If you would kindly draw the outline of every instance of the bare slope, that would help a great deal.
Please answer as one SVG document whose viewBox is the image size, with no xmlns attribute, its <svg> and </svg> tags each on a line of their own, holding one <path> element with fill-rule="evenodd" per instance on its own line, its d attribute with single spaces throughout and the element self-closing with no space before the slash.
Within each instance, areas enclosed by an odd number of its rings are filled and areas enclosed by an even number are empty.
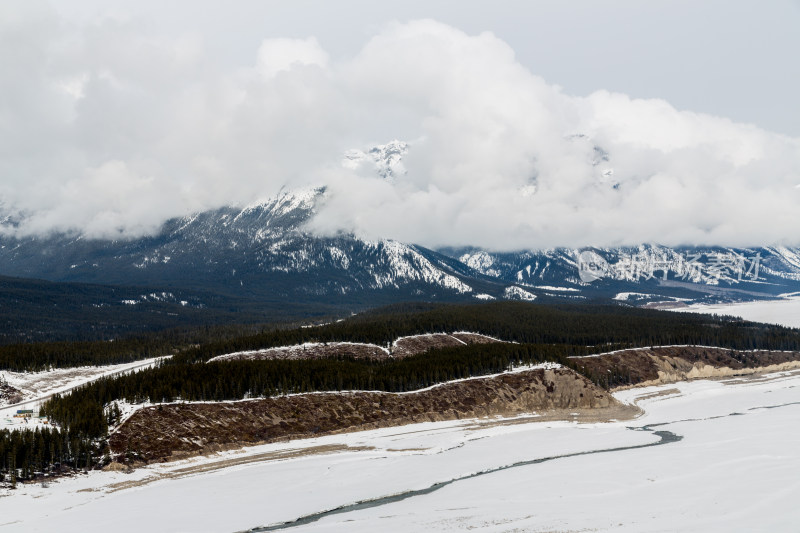
<svg viewBox="0 0 800 533">
<path fill-rule="evenodd" d="M 18 389 L 8 384 L 7 382 L 0 380 L 0 406 L 14 404 L 19 402 L 23 400 L 22 392 Z"/>
<path fill-rule="evenodd" d="M 720 348 L 697 346 L 667 346 L 624 350 L 605 354 L 572 358 L 578 365 L 579 370 L 589 376 L 597 377 L 602 384 L 605 378 L 610 389 L 637 385 L 641 386 L 680 381 L 688 379 L 742 375 L 800 367 L 800 352 L 776 351 L 762 350 L 742 351 Z"/>
<path fill-rule="evenodd" d="M 380 360 L 392 357 L 399 358 L 420 354 L 436 348 L 453 347 L 475 344 L 483 344 L 499 342 L 504 342 L 491 337 L 475 333 L 460 332 L 451 334 L 440 333 L 416 335 L 398 338 L 391 346 L 383 347 L 368 343 L 344 342 L 309 343 L 233 353 L 217 356 L 208 361 L 260 360 L 277 359 L 318 359 L 336 357 L 352 357 L 358 359 L 367 359 Z"/>
<path fill-rule="evenodd" d="M 450 382 L 412 393 L 356 392 L 315 393 L 235 402 L 165 404 L 139 410 L 111 436 L 109 443 L 114 454 L 133 452 L 146 461 L 206 452 L 232 445 L 242 445 L 423 422 L 502 415 L 509 416 L 535 412 L 562 416 L 576 410 L 593 419 L 633 417 L 637 408 L 620 404 L 608 392 L 577 372 L 563 367 L 536 369 Z M 573 358 L 581 372 L 610 388 L 673 382 L 688 379 L 749 374 L 800 367 L 800 352 L 762 351 L 744 351 L 696 346 L 670 346 L 624 350 L 600 355 Z M 437 343 L 450 336 L 430 336 Z M 416 340 L 407 347 L 414 349 L 421 345 Z"/>
<path fill-rule="evenodd" d="M 229 444 L 249 444 L 429 421 L 437 421 L 500 415 L 506 416 L 560 409 L 585 409 L 603 411 L 616 418 L 633 415 L 637 409 L 623 406 L 608 393 L 568 368 L 544 368 L 451 382 L 413 393 L 354 392 L 306 394 L 237 402 L 169 404 L 145 408 L 137 412 L 110 437 L 110 446 L 114 453 L 135 452 L 143 459 L 149 461 L 167 458 L 174 454 L 203 453 Z"/>
</svg>

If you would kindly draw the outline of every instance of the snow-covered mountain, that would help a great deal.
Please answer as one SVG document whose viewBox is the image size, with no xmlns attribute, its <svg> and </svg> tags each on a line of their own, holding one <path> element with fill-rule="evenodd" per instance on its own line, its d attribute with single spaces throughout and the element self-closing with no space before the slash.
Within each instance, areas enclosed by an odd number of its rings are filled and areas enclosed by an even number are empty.
<svg viewBox="0 0 800 533">
<path fill-rule="evenodd" d="M 303 225 L 315 214 L 315 205 L 326 195 L 323 187 L 281 193 L 275 197 L 240 208 L 227 207 L 170 220 L 164 224 L 158 235 L 129 241 L 90 240 L 59 235 L 46 238 L 0 239 L 0 273 L 11 276 L 109 284 L 135 284 L 201 288 L 231 294 L 283 299 L 362 300 L 369 295 L 381 301 L 399 298 L 440 299 L 470 299 L 477 290 L 501 294 L 509 284 L 488 279 L 453 259 L 421 247 L 389 240 L 369 241 L 350 235 L 323 237 L 304 232 Z"/>
<path fill-rule="evenodd" d="M 409 148 L 407 143 L 398 140 L 394 140 L 384 145 L 377 145 L 365 152 L 356 149 L 346 152 L 341 164 L 346 168 L 353 170 L 364 172 L 369 175 L 376 175 L 381 178 L 393 181 L 400 176 L 405 175 L 406 170 L 402 160 L 407 153 Z"/>
<path fill-rule="evenodd" d="M 32 238 L 0 237 L 0 275 L 56 281 L 87 282 L 110 285 L 134 285 L 208 291 L 219 294 L 270 302 L 279 307 L 285 303 L 330 304 L 361 307 L 403 300 L 467 300 L 516 299 L 523 300 L 615 300 L 637 305 L 650 303 L 758 299 L 800 291 L 800 249 L 781 247 L 744 249 L 713 247 L 697 248 L 648 245 L 624 248 L 558 249 L 497 253 L 473 248 L 432 250 L 412 244 L 388 240 L 368 241 L 351 234 L 319 236 L 305 229 L 327 193 L 324 187 L 287 191 L 243 207 L 224 207 L 166 221 L 156 235 L 127 241 L 99 240 L 64 234 Z M 342 164 L 353 170 L 390 181 L 401 179 L 406 172 L 402 161 L 410 146 L 399 140 L 365 150 L 347 151 Z M 609 180 L 613 173 L 605 150 L 593 147 L 599 177 Z M 25 219 L 22 213 L 0 215 L 0 225 L 15 226 Z M 530 184 L 530 193 L 535 195 L 535 183 Z M 590 142 L 581 136 L 575 142 Z"/>
<path fill-rule="evenodd" d="M 538 298 L 567 300 L 610 299 L 634 303 L 756 299 L 800 291 L 800 250 L 781 247 L 749 249 L 719 248 L 671 248 L 655 245 L 610 249 L 559 249 L 496 254 L 483 250 L 434 250 L 390 240 L 368 241 L 349 234 L 328 237 L 311 234 L 303 228 L 326 193 L 324 187 L 282 192 L 277 196 L 241 208 L 226 207 L 167 221 L 158 235 L 129 241 L 93 240 L 57 235 L 46 238 L 0 239 L 0 275 L 106 284 L 162 286 L 213 291 L 225 294 L 282 301 L 341 303 L 383 303 L 406 299 L 467 300 L 508 299 L 533 300 Z"/>
<path fill-rule="evenodd" d="M 711 299 L 716 300 L 745 300 L 772 297 L 800 290 L 800 249 L 784 247 L 737 248 L 715 247 L 669 247 L 648 244 L 635 247 L 578 249 L 561 248 L 548 250 L 507 253 L 493 253 L 480 249 L 440 250 L 484 275 L 522 287 L 527 290 L 565 298 L 598 297 L 638 303 Z"/>
</svg>

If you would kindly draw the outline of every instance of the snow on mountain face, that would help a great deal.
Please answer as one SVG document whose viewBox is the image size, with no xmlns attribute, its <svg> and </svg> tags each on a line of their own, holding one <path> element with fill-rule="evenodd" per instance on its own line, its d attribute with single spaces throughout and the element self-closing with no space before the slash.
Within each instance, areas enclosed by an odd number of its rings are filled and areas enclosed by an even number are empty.
<svg viewBox="0 0 800 533">
<path fill-rule="evenodd" d="M 596 251 L 604 257 L 600 276 L 609 279 L 634 282 L 656 279 L 665 283 L 671 282 L 690 283 L 712 286 L 729 286 L 764 283 L 770 278 L 778 278 L 786 280 L 797 280 L 800 273 L 800 266 L 791 262 L 798 257 L 795 252 L 785 248 L 781 250 L 773 248 L 741 249 L 716 247 L 698 248 L 671 248 L 655 245 L 640 245 L 639 247 Z M 577 256 L 580 269 L 581 252 L 574 251 Z"/>
<path fill-rule="evenodd" d="M 517 286 L 509 286 L 504 291 L 504 297 L 507 299 L 512 299 L 526 301 L 532 301 L 536 299 L 536 295 L 533 294 Z"/>
<path fill-rule="evenodd" d="M 313 211 L 315 204 L 325 193 L 325 187 L 315 187 L 313 188 L 297 189 L 290 191 L 283 191 L 277 196 L 256 202 L 247 206 L 234 218 L 234 222 L 250 214 L 257 214 L 269 220 L 279 220 L 286 216 L 297 215 L 302 219 L 307 218 Z"/>
<path fill-rule="evenodd" d="M 482 274 L 523 287 L 530 292 L 550 294 L 561 292 L 565 298 L 585 294 L 613 298 L 614 294 L 643 294 L 638 300 L 656 301 L 661 300 L 682 301 L 688 298 L 748 299 L 770 297 L 796 290 L 800 287 L 800 250 L 783 247 L 744 249 L 713 247 L 686 247 L 672 248 L 656 245 L 641 245 L 637 247 L 598 249 L 558 249 L 509 253 L 492 253 L 480 250 L 471 250 L 465 253 L 449 252 L 450 256 Z M 647 285 L 647 291 L 636 289 L 642 285 Z"/>
<path fill-rule="evenodd" d="M 342 162 L 343 167 L 356 171 L 365 172 L 369 175 L 376 175 L 383 179 L 391 181 L 406 174 L 406 170 L 401 159 L 408 153 L 408 144 L 401 141 L 395 140 L 383 145 L 375 146 L 366 152 L 356 149 L 347 151 Z"/>
<path fill-rule="evenodd" d="M 168 221 L 157 236 L 129 241 L 92 241 L 54 236 L 47 239 L 28 239 L 0 242 L 8 245 L 0 254 L 0 273 L 23 277 L 36 277 L 60 281 L 80 281 L 102 283 L 197 285 L 250 295 L 261 294 L 289 298 L 294 294 L 314 298 L 349 295 L 366 291 L 396 291 L 415 294 L 419 298 L 450 298 L 473 293 L 468 277 L 448 267 L 448 259 L 435 260 L 436 252 L 389 240 L 370 242 L 349 234 L 323 238 L 304 231 L 304 225 L 315 214 L 315 205 L 327 193 L 322 187 L 282 192 L 278 195 L 240 208 L 226 207 Z"/>
<path fill-rule="evenodd" d="M 324 238 L 303 230 L 327 192 L 324 187 L 287 191 L 241 208 L 226 207 L 168 221 L 157 236 L 129 241 L 100 241 L 53 236 L 46 239 L 12 239 L 0 237 L 0 274 L 65 281 L 183 287 L 196 286 L 250 296 L 257 295 L 280 299 L 302 298 L 315 300 L 356 296 L 364 292 L 403 293 L 405 298 L 517 299 L 530 301 L 542 297 L 563 299 L 612 298 L 623 293 L 638 293 L 644 296 L 624 300 L 638 305 L 667 299 L 672 302 L 729 298 L 749 299 L 800 291 L 800 250 L 782 247 L 752 249 L 712 248 L 670 248 L 654 245 L 625 248 L 581 250 L 567 248 L 511 253 L 494 253 L 482 250 L 438 252 L 391 240 L 367 241 L 350 234 Z"/>
<path fill-rule="evenodd" d="M 470 293 L 474 289 L 453 275 L 445 272 L 435 266 L 412 247 L 398 242 L 385 240 L 375 247 L 381 247 L 389 261 L 390 268 L 385 276 L 376 275 L 375 280 L 379 287 L 386 286 L 384 284 L 392 284 L 396 287 L 397 280 L 408 280 L 421 281 L 455 291 L 460 294 Z"/>
<path fill-rule="evenodd" d="M 757 298 L 800 290 L 800 250 L 784 247 L 741 249 L 715 247 L 695 248 L 672 248 L 655 245 L 583 250 L 565 248 L 499 253 L 476 249 L 434 251 L 391 240 L 365 241 L 353 235 L 326 237 L 309 234 L 304 228 L 327 193 L 324 186 L 282 192 L 240 208 L 224 207 L 166 221 L 157 235 L 129 241 L 90 240 L 59 235 L 43 238 L 18 239 L 0 236 L 0 274 L 53 280 L 121 284 L 195 286 L 277 298 L 351 296 L 367 291 L 411 295 L 419 299 L 446 297 L 468 299 L 602 298 L 612 299 L 619 294 L 642 295 L 624 300 L 644 304 L 666 298 L 677 301 L 705 298 Z M 405 175 L 403 160 L 409 149 L 408 143 L 394 141 L 363 151 L 354 149 L 346 153 L 342 165 L 375 178 L 392 181 Z M 601 181 L 611 184 L 610 155 L 595 146 L 592 159 Z M 0 205 L 0 225 L 13 223 L 12 216 L 4 221 Z M 535 180 L 526 188 L 535 195 Z M 590 142 L 579 135 L 574 142 Z"/>
<path fill-rule="evenodd" d="M 471 287 L 453 275 L 435 266 L 412 246 L 388 240 L 375 243 L 361 240 L 352 235 L 333 238 L 316 237 L 304 232 L 301 227 L 314 213 L 314 204 L 325 195 L 323 188 L 285 192 L 277 198 L 248 206 L 237 215 L 221 214 L 220 218 L 232 221 L 228 224 L 223 223 L 230 240 L 227 248 L 234 250 L 251 250 L 260 270 L 290 274 L 317 272 L 321 270 L 345 272 L 350 280 L 339 280 L 338 286 L 315 290 L 318 294 L 331 290 L 345 293 L 359 288 L 376 289 L 392 288 L 397 289 L 414 282 L 437 287 L 460 294 L 471 292 Z M 204 244 L 218 239 L 218 235 L 201 233 Z"/>
<path fill-rule="evenodd" d="M 469 253 L 461 255 L 458 259 L 467 266 L 487 276 L 498 277 L 500 276 L 500 272 L 492 267 L 494 263 L 494 258 L 488 253 L 484 251 L 480 251 L 475 253 Z"/>
</svg>

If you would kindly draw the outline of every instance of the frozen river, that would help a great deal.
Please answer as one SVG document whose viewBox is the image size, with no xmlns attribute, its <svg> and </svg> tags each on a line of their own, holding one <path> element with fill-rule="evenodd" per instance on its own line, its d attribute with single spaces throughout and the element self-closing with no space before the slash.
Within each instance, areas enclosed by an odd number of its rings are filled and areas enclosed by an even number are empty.
<svg viewBox="0 0 800 533">
<path fill-rule="evenodd" d="M 683 308 L 676 308 L 670 310 L 737 316 L 748 320 L 782 325 L 795 328 L 800 327 L 800 297 L 796 296 L 780 300 L 747 302 L 732 304 L 720 304 L 716 305 L 696 304 Z"/>
<path fill-rule="evenodd" d="M 465 421 L 421 424 L 254 447 L 245 450 L 137 469 L 134 473 L 105 472 L 52 483 L 48 489 L 29 484 L 0 499 L 0 531 L 233 532 L 277 526 L 287 531 L 461 531 L 471 529 L 490 531 L 732 531 L 795 531 L 800 518 L 796 497 L 800 492 L 800 374 L 784 373 L 765 379 L 690 382 L 616 393 L 624 401 L 637 401 L 646 414 L 633 421 L 591 424 L 537 422 L 533 419 Z M 370 500 L 378 500 L 324 517 L 317 513 Z M 286 524 L 307 516 L 308 521 Z"/>
</svg>

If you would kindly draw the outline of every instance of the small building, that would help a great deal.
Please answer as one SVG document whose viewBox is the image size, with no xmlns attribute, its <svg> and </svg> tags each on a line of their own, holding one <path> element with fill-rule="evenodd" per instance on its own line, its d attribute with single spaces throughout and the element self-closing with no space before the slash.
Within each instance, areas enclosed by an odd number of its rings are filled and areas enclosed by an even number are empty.
<svg viewBox="0 0 800 533">
<path fill-rule="evenodd" d="M 32 418 L 34 413 L 35 412 L 31 409 L 19 409 L 14 416 L 20 418 Z"/>
</svg>

